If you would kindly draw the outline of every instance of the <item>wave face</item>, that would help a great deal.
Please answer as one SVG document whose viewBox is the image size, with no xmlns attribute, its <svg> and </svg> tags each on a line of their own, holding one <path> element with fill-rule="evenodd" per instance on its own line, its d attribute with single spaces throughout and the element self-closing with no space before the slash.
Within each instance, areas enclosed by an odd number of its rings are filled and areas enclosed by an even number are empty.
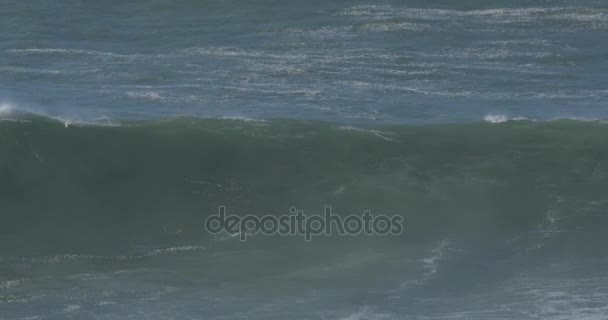
<svg viewBox="0 0 608 320">
<path fill-rule="evenodd" d="M 118 319 L 144 312 L 154 319 L 248 315 L 252 319 L 284 319 L 290 315 L 329 319 L 401 319 L 408 316 L 436 319 L 460 316 L 470 319 L 538 318 L 589 319 L 606 313 L 608 278 L 604 269 L 608 252 L 606 248 L 608 170 L 605 123 L 562 120 L 549 122 L 514 121 L 433 126 L 345 127 L 330 123 L 287 120 L 263 121 L 182 118 L 173 120 L 123 123 L 119 126 L 70 126 L 38 116 L 0 122 L 0 307 L 11 317 L 83 317 L 92 314 Z M 292 205 L 312 214 L 320 214 L 326 204 L 342 215 L 364 212 L 405 216 L 406 228 L 401 237 L 321 236 L 306 244 L 300 237 L 254 236 L 244 243 L 229 235 L 210 236 L 203 229 L 203 220 L 223 204 L 233 214 L 286 214 Z"/>
</svg>

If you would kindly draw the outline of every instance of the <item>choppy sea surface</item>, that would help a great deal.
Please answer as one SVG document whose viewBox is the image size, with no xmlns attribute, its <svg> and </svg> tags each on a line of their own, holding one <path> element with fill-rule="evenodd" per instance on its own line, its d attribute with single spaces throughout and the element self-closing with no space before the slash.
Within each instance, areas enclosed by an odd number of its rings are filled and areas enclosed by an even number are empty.
<svg viewBox="0 0 608 320">
<path fill-rule="evenodd" d="M 599 0 L 567 1 L 284 1 L 151 1 L 108 1 L 89 3 L 74 1 L 3 1 L 0 5 L 0 97 L 5 105 L 81 120 L 154 117 L 182 115 L 269 118 L 281 117 L 349 121 L 404 123 L 463 122 L 479 120 L 489 114 L 540 119 L 569 117 L 606 118 L 608 47 L 605 38 L 608 27 L 608 3 Z"/>
<path fill-rule="evenodd" d="M 16 1 L 0 0 L 0 319 L 286 319 L 353 320 L 384 319 L 608 319 L 608 194 L 608 107 L 608 2 L 599 0 L 387 1 Z M 212 235 L 204 230 L 204 220 L 225 205 L 230 214 L 285 215 L 294 206 L 310 214 L 321 214 L 327 204 L 343 216 L 371 211 L 375 214 L 402 215 L 406 230 L 399 236 L 318 236 L 308 243 L 300 237 L 255 235 L 244 242 L 233 234 Z"/>
</svg>

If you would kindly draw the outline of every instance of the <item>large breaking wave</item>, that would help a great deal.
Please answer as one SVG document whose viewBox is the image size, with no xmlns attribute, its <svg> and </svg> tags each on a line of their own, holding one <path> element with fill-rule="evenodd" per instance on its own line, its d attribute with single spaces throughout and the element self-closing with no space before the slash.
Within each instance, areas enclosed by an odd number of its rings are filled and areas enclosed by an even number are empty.
<svg viewBox="0 0 608 320">
<path fill-rule="evenodd" d="M 157 306 L 159 318 L 170 316 L 177 293 L 193 299 L 190 308 L 174 312 L 192 316 L 236 308 L 228 303 L 237 296 L 247 300 L 247 288 L 256 287 L 258 298 L 271 303 L 285 303 L 284 313 L 294 312 L 298 301 L 306 301 L 312 307 L 299 311 L 312 317 L 395 319 L 408 314 L 436 309 L 434 318 L 449 318 L 461 313 L 472 319 L 546 317 L 570 319 L 599 316 L 605 309 L 593 307 L 608 295 L 597 286 L 606 281 L 600 269 L 607 254 L 605 239 L 608 175 L 607 125 L 598 121 L 558 120 L 544 123 L 525 120 L 415 126 L 352 127 L 330 123 L 288 120 L 201 119 L 187 118 L 122 123 L 114 126 L 72 125 L 40 116 L 19 116 L 0 123 L 0 245 L 1 290 L 0 303 L 16 315 L 46 302 L 60 306 L 49 313 L 59 316 L 102 306 L 109 317 L 124 317 L 123 302 L 149 310 L 148 301 L 164 301 Z M 405 216 L 405 232 L 400 236 L 322 236 L 307 244 L 299 237 L 255 236 L 242 243 L 232 235 L 210 236 L 203 230 L 203 220 L 223 204 L 234 214 L 285 214 L 292 205 L 316 215 L 328 204 L 339 214 L 360 214 L 364 211 Z M 209 294 L 222 302 L 200 312 L 196 301 Z M 54 278 L 77 283 L 81 287 L 52 289 Z M 346 298 L 354 290 L 367 300 L 354 303 Z M 165 281 L 173 285 L 152 290 L 147 284 Z M 103 289 L 115 283 L 131 291 Z M 391 303 L 396 296 L 411 302 L 405 305 Z M 302 294 L 321 291 L 319 300 Z M 264 310 L 249 311 L 262 318 L 268 315 Z M 280 300 L 271 290 L 284 287 Z M 196 283 L 196 290 L 189 293 L 187 283 Z M 440 306 L 433 302 L 450 294 Z"/>
<path fill-rule="evenodd" d="M 408 237 L 423 237 L 442 232 L 453 234 L 503 233 L 508 236 L 536 237 L 528 246 L 543 246 L 554 240 L 572 246 L 573 242 L 599 237 L 606 218 L 604 214 L 608 149 L 605 144 L 608 126 L 600 122 L 561 120 L 549 122 L 515 121 L 428 126 L 358 127 L 341 126 L 328 123 L 285 120 L 255 121 L 186 118 L 169 120 L 125 123 L 120 126 L 67 126 L 57 121 L 39 117 L 21 117 L 20 121 L 0 122 L 0 184 L 4 234 L 16 234 L 29 230 L 35 235 L 48 232 L 88 232 L 89 237 L 102 236 L 108 231 L 139 232 L 151 236 L 170 229 L 193 235 L 201 235 L 200 221 L 219 205 L 226 205 L 236 213 L 249 214 L 285 213 L 291 205 L 318 212 L 326 205 L 333 205 L 351 213 L 368 209 L 406 216 L 411 227 Z"/>
</svg>

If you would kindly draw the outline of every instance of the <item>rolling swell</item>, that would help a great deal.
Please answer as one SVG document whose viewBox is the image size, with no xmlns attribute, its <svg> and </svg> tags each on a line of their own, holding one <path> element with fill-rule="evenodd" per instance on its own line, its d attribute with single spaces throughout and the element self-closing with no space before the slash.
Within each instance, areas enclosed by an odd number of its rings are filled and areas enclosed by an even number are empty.
<svg viewBox="0 0 608 320">
<path fill-rule="evenodd" d="M 208 316 L 212 319 L 245 314 L 258 319 L 285 319 L 296 313 L 311 319 L 400 319 L 420 316 L 426 319 L 539 319 L 600 319 L 606 312 L 605 248 L 607 151 L 604 140 L 608 129 L 602 122 L 565 121 L 535 122 L 525 120 L 451 125 L 352 128 L 329 123 L 288 120 L 258 121 L 189 118 L 126 123 L 116 126 L 71 125 L 41 117 L 17 117 L 16 121 L 0 121 L 0 305 L 9 319 L 26 315 L 64 318 L 69 315 L 84 316 L 94 309 L 110 320 L 147 312 L 154 319 Z M 338 215 L 359 214 L 368 209 L 375 214 L 404 215 L 406 232 L 399 236 L 319 236 L 307 243 L 301 237 L 251 236 L 245 243 L 228 234 L 212 236 L 203 231 L 203 218 L 217 211 L 217 205 L 226 205 L 230 214 L 286 214 L 290 205 L 320 215 L 324 205 L 332 205 Z"/>
<path fill-rule="evenodd" d="M 226 205 L 232 214 L 285 214 L 292 205 L 312 214 L 320 214 L 324 205 L 332 205 L 339 214 L 359 214 L 369 209 L 377 213 L 404 215 L 407 224 L 404 236 L 390 241 L 427 242 L 447 237 L 469 242 L 519 243 L 523 248 L 548 247 L 571 250 L 580 254 L 606 252 L 597 243 L 602 240 L 606 222 L 607 150 L 605 143 L 608 128 L 604 123 L 563 120 L 548 122 L 510 121 L 502 123 L 364 128 L 343 127 L 328 123 L 284 120 L 264 121 L 247 121 L 235 119 L 181 119 L 125 123 L 120 126 L 68 126 L 47 118 L 31 117 L 0 124 L 0 203 L 3 221 L 0 231 L 6 240 L 26 232 L 29 247 L 60 252 L 96 248 L 130 250 L 135 244 L 144 242 L 199 241 L 208 237 L 202 229 L 203 217 L 215 213 L 218 205 Z M 14 242 L 4 241 L 7 251 Z"/>
</svg>

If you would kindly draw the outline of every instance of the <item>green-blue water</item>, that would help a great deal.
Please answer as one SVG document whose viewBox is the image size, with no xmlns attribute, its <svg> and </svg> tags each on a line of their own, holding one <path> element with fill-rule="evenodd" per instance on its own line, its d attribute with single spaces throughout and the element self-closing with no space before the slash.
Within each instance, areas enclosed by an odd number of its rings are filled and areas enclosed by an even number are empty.
<svg viewBox="0 0 608 320">
<path fill-rule="evenodd" d="M 395 319 L 606 319 L 608 315 L 607 229 L 608 225 L 608 123 L 608 77 L 608 2 L 599 0 L 555 1 L 267 1 L 0 1 L 0 319 L 295 319 L 342 320 Z M 364 213 L 399 215 L 405 218 L 405 231 L 399 236 L 318 236 L 308 243 L 298 236 L 251 236 L 244 242 L 229 234 L 212 235 L 204 230 L 204 220 L 224 205 L 230 214 L 285 215 L 294 206 L 316 216 L 329 204 L 341 216 Z"/>
<path fill-rule="evenodd" d="M 391 126 L 360 129 L 331 123 L 290 120 L 254 121 L 183 118 L 174 120 L 123 123 L 119 126 L 68 126 L 45 118 L 22 116 L 16 121 L 0 121 L 0 201 L 2 209 L 0 276 L 2 281 L 0 306 L 6 319 L 38 316 L 42 318 L 161 319 L 426 319 L 462 317 L 468 319 L 601 319 L 607 311 L 606 247 L 608 167 L 605 140 L 608 128 L 603 122 L 558 121 L 541 123 L 525 121 L 422 126 Z M 245 243 L 227 234 L 212 236 L 203 229 L 203 220 L 224 204 L 232 214 L 283 215 L 293 205 L 311 214 L 321 214 L 325 205 L 331 205 L 338 214 L 397 214 L 405 217 L 405 232 L 399 236 L 318 236 L 309 243 L 298 237 L 252 235 Z"/>
</svg>

